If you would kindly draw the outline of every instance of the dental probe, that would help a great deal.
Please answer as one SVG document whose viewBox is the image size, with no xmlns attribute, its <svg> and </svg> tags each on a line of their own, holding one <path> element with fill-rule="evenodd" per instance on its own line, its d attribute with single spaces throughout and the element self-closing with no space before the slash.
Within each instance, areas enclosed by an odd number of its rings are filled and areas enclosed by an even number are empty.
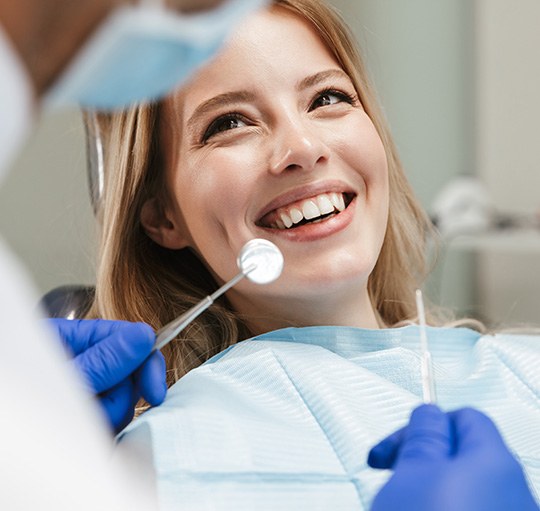
<svg viewBox="0 0 540 511">
<path fill-rule="evenodd" d="M 432 404 L 436 402 L 435 384 L 434 380 L 431 355 L 429 350 L 426 326 L 425 311 L 421 289 L 416 289 L 416 303 L 418 316 L 420 337 L 421 357 L 421 372 L 423 399 L 424 403 L 428 404 Z"/>
<path fill-rule="evenodd" d="M 206 297 L 193 307 L 157 331 L 155 345 L 152 351 L 160 350 L 172 340 L 191 322 L 214 303 L 214 301 L 245 277 L 257 284 L 267 284 L 277 279 L 282 272 L 284 260 L 281 252 L 276 245 L 265 239 L 252 239 L 243 246 L 237 259 L 237 264 L 240 270 L 238 274 L 212 294 Z"/>
</svg>

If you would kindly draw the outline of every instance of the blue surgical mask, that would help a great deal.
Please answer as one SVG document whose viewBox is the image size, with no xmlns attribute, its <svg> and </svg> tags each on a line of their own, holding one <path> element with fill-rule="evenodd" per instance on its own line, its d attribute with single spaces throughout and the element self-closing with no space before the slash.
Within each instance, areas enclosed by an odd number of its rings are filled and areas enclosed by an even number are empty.
<svg viewBox="0 0 540 511">
<path fill-rule="evenodd" d="M 46 96 L 44 102 L 46 107 L 70 104 L 78 104 L 87 108 L 111 110 L 119 109 L 140 101 L 157 99 L 183 83 L 199 67 L 211 58 L 221 46 L 226 38 L 247 14 L 266 4 L 268 0 L 227 0 L 220 7 L 201 13 L 183 15 L 164 8 L 159 1 L 145 2 L 135 6 L 123 6 L 114 11 L 98 30 Z"/>
</svg>

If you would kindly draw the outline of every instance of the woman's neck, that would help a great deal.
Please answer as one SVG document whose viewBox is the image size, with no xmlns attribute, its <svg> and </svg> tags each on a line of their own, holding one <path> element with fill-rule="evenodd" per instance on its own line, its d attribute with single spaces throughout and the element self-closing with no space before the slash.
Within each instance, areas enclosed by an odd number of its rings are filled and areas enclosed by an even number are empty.
<svg viewBox="0 0 540 511">
<path fill-rule="evenodd" d="M 356 292 L 350 296 L 334 295 L 327 293 L 323 296 L 314 296 L 309 299 L 305 297 L 301 299 L 288 297 L 273 300 L 271 304 L 266 301 L 254 299 L 245 302 L 239 297 L 234 297 L 231 301 L 237 311 L 241 311 L 241 315 L 252 333 L 256 335 L 281 328 L 294 327 L 333 325 L 377 329 L 385 326 L 372 304 L 366 288 L 360 293 Z"/>
</svg>

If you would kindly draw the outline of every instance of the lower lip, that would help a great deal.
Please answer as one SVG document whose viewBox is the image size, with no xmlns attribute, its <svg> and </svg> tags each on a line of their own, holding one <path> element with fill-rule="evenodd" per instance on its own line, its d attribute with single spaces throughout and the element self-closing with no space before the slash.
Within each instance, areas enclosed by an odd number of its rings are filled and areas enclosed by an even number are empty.
<svg viewBox="0 0 540 511">
<path fill-rule="evenodd" d="M 266 229 L 264 230 L 285 239 L 292 241 L 304 242 L 315 241 L 331 236 L 347 228 L 352 221 L 356 207 L 357 197 L 355 197 L 347 207 L 347 208 L 338 214 L 324 221 L 315 223 L 307 224 L 297 227 L 289 229 Z"/>
</svg>

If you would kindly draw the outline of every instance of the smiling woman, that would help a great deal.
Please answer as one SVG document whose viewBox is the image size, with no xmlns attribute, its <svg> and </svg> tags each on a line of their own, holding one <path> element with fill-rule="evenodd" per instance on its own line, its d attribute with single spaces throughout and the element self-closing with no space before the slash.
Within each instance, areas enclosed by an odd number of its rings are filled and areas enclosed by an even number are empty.
<svg viewBox="0 0 540 511">
<path fill-rule="evenodd" d="M 264 237 L 276 242 L 286 257 L 285 274 L 275 285 L 259 289 L 244 283 L 228 293 L 228 301 L 216 306 L 181 335 L 183 339 L 165 353 L 171 370 L 170 383 L 223 348 L 251 335 L 286 326 L 337 324 L 368 327 L 391 326 L 415 316 L 414 290 L 425 275 L 424 243 L 431 226 L 414 198 L 381 115 L 361 61 L 342 23 L 323 3 L 279 1 L 270 15 L 253 18 L 237 33 L 220 57 L 200 71 L 187 85 L 158 105 L 143 106 L 121 114 L 100 117 L 110 167 L 102 211 L 103 235 L 94 315 L 146 321 L 156 328 L 170 321 L 233 275 L 237 251 L 249 238 Z"/>
<path fill-rule="evenodd" d="M 379 323 L 368 293 L 368 279 L 377 261 L 385 235 L 388 209 L 388 163 L 382 141 L 360 100 L 353 83 L 310 25 L 281 9 L 251 19 L 231 41 L 219 58 L 199 72 L 191 82 L 165 101 L 160 122 L 163 139 L 166 196 L 149 200 L 142 206 L 142 226 L 158 245 L 175 250 L 190 248 L 219 284 L 234 276 L 236 255 L 247 240 L 261 236 L 278 244 L 286 261 L 283 278 L 274 285 L 259 287 L 239 283 L 227 296 L 234 310 L 243 315 L 251 333 L 257 334 L 290 325 L 335 324 L 376 328 Z M 307 219 L 320 217 L 319 200 L 323 207 L 333 206 L 328 217 L 316 223 Z M 329 302 L 324 292 L 333 289 L 333 300 Z"/>
<path fill-rule="evenodd" d="M 415 317 L 415 291 L 425 274 L 424 245 L 431 228 L 409 187 L 360 60 L 341 19 L 319 0 L 276 0 L 269 9 L 246 20 L 222 52 L 183 87 L 157 105 L 145 105 L 120 114 L 99 116 L 107 154 L 105 193 L 100 213 L 103 228 L 101 257 L 93 316 L 148 322 L 157 330 L 236 274 L 236 255 L 251 238 L 267 238 L 279 247 L 285 258 L 284 274 L 272 284 L 260 287 L 244 279 L 225 298 L 196 320 L 164 351 L 172 387 L 165 404 L 140 416 L 123 435 L 123 441 L 141 444 L 152 455 L 162 507 L 175 509 L 182 500 L 188 509 L 366 509 L 385 476 L 366 468 L 367 451 L 383 434 L 402 424 L 421 396 L 419 337 L 416 326 L 398 327 Z M 446 408 L 473 404 L 493 414 L 518 454 L 523 450 L 519 425 L 540 421 L 534 396 L 522 392 L 518 401 L 504 390 L 524 380 L 536 388 L 529 364 L 540 359 L 533 339 L 517 338 L 510 346 L 468 329 L 432 328 L 430 333 L 440 401 Z M 533 468 L 540 445 L 527 446 Z M 540 474 L 531 468 L 531 481 L 540 487 Z M 508 363 L 518 375 L 509 377 L 505 372 Z M 492 355 L 499 350 L 507 352 L 503 358 Z"/>
</svg>

